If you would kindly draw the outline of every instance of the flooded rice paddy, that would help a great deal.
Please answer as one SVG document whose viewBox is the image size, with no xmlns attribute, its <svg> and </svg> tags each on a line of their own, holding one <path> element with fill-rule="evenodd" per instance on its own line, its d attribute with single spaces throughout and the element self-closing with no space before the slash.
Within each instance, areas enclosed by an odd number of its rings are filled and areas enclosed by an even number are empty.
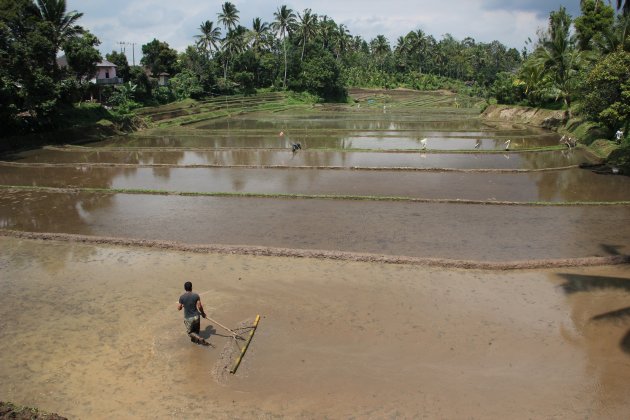
<svg viewBox="0 0 630 420">
<path fill-rule="evenodd" d="M 600 175 L 576 166 L 598 161 L 583 150 L 559 148 L 557 133 L 512 123 L 482 120 L 472 99 L 445 93 L 355 90 L 355 105 L 288 106 L 279 94 L 208 101 L 184 108 L 173 105 L 141 112 L 166 126 L 94 143 L 47 148 L 4 157 L 0 165 L 0 313 L 0 397 L 77 418 L 135 418 L 414 417 L 420 413 L 431 418 L 570 418 L 623 419 L 630 408 L 630 333 L 626 315 L 630 301 L 630 276 L 627 265 L 503 271 L 472 270 L 354 261 L 347 254 L 487 263 L 573 261 L 630 255 L 630 190 L 627 177 Z M 215 347 L 191 345 L 174 304 L 186 279 L 192 281 L 210 315 L 231 326 L 262 314 L 261 326 L 237 376 L 213 377 L 221 350 L 230 341 L 215 324 L 203 322 L 202 333 Z M 293 250 L 295 256 L 310 257 L 318 250 L 343 261 L 237 255 L 239 247 Z M 179 252 L 177 244 L 224 246 L 226 254 Z M 54 241 L 15 238 L 14 231 L 59 234 Z M 128 238 L 130 246 L 113 246 L 112 238 Z M 95 239 L 84 245 L 68 234 Z M 289 148 L 298 141 L 303 147 L 294 153 Z"/>
<path fill-rule="evenodd" d="M 349 200 L 162 196 L 158 195 L 15 191 L 0 191 L 0 228 L 36 232 L 72 233 L 99 236 L 176 241 L 195 244 L 251 245 L 284 248 L 355 252 L 388 255 L 488 261 L 507 261 L 558 258 L 575 258 L 630 253 L 625 226 L 630 225 L 630 210 L 625 206 L 546 206 L 542 207 L 437 203 L 401 203 Z"/>
<path fill-rule="evenodd" d="M 576 168 L 557 171 L 521 173 L 463 172 L 376 171 L 303 169 L 184 168 L 155 167 L 151 168 L 109 168 L 80 166 L 76 167 L 6 167 L 0 169 L 0 181 L 2 185 L 25 186 L 168 191 L 191 193 L 233 193 L 283 195 L 318 195 L 396 197 L 431 199 L 521 202 L 535 202 L 539 201 L 560 202 L 586 201 L 591 202 L 622 201 L 630 199 L 630 178 L 606 176 Z"/>
<path fill-rule="evenodd" d="M 224 150 L 193 150 L 166 148 L 151 148 L 139 150 L 130 150 L 124 147 L 117 150 L 112 148 L 91 150 L 84 147 L 64 147 L 43 149 L 11 157 L 11 163 L 27 165 L 35 163 L 45 165 L 82 164 L 144 165 L 197 166 L 220 166 L 224 167 L 237 166 L 260 167 L 269 166 L 304 167 L 410 169 L 414 168 L 423 169 L 551 169 L 578 165 L 584 162 L 594 162 L 594 159 L 582 150 L 574 150 L 527 152 L 477 153 L 473 154 L 421 152 L 389 152 L 377 151 L 354 152 L 335 150 L 323 151 L 303 150 L 295 154 L 288 150 L 271 150 L 267 149 L 249 150 L 235 148 Z"/>
</svg>

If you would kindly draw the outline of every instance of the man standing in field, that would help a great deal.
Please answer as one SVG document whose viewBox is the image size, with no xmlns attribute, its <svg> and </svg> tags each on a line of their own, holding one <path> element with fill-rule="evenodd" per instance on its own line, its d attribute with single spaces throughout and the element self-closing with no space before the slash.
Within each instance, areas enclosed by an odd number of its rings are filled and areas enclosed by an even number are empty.
<svg viewBox="0 0 630 420">
<path fill-rule="evenodd" d="M 180 296 L 178 304 L 178 310 L 184 309 L 184 323 L 186 327 L 187 333 L 193 343 L 209 345 L 209 343 L 199 335 L 200 329 L 200 316 L 206 319 L 206 316 L 199 295 L 192 292 L 192 283 L 189 281 L 184 284 L 185 293 Z"/>
</svg>

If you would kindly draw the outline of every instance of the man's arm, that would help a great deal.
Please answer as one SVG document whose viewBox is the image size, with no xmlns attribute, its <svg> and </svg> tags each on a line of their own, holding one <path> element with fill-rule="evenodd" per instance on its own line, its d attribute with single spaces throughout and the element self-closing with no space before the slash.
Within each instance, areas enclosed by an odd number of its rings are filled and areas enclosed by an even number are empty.
<svg viewBox="0 0 630 420">
<path fill-rule="evenodd" d="M 201 302 L 200 298 L 199 298 L 196 303 L 196 306 L 198 310 L 201 314 L 203 318 L 206 318 L 206 315 L 204 311 L 203 306 Z"/>
</svg>

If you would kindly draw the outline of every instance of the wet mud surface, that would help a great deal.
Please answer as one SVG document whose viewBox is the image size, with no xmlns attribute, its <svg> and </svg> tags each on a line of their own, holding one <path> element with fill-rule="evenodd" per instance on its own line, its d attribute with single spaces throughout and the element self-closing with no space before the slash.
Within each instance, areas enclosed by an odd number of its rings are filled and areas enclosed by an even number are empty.
<svg viewBox="0 0 630 420">
<path fill-rule="evenodd" d="M 96 236 L 128 237 L 137 239 L 170 240 L 193 244 L 251 245 L 285 248 L 343 251 L 388 255 L 485 261 L 507 261 L 536 259 L 573 258 L 629 254 L 627 227 L 630 223 L 630 206 L 580 206 L 542 207 L 437 203 L 415 203 L 308 199 L 204 197 L 84 193 L 64 193 L 0 190 L 0 228 L 36 232 L 74 233 Z"/>
<path fill-rule="evenodd" d="M 412 417 L 420 413 L 431 418 L 569 418 L 622 419 L 628 414 L 630 378 L 630 323 L 620 313 L 630 305 L 630 275 L 626 266 L 495 272 L 288 258 L 196 254 L 158 250 L 0 238 L 0 355 L 0 394 L 15 403 L 39 407 L 72 418 L 170 418 L 361 417 L 365 418 Z M 260 313 L 262 320 L 238 372 L 218 382 L 211 373 L 229 339 L 213 322 L 202 321 L 202 333 L 216 348 L 194 345 L 188 340 L 176 302 L 185 280 L 191 280 L 210 316 L 231 327 Z"/>
<path fill-rule="evenodd" d="M 448 199 L 525 202 L 534 201 L 630 201 L 630 177 L 614 177 L 597 174 L 591 171 L 578 168 L 555 171 L 519 173 L 384 171 L 354 171 L 310 169 L 204 168 L 109 168 L 82 166 L 76 167 L 22 167 L 0 166 L 0 184 L 15 186 L 37 186 L 63 188 L 102 188 L 191 192 L 217 192 L 240 193 L 409 197 L 431 199 Z"/>
</svg>

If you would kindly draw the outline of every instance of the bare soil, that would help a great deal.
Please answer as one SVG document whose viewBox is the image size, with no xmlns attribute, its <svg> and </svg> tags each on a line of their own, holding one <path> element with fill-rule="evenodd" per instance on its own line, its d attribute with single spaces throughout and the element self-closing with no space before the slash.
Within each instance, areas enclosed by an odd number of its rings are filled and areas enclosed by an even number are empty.
<svg viewBox="0 0 630 420">
<path fill-rule="evenodd" d="M 9 238 L 0 238 L 0 395 L 19 404 L 40 407 L 75 418 L 409 418 L 422 415 L 431 418 L 562 418 L 625 419 L 630 408 L 630 323 L 621 314 L 630 303 L 630 277 L 627 266 L 541 269 L 509 271 L 468 270 L 347 261 L 193 253 L 172 250 Z M 237 375 L 225 374 L 222 351 L 233 339 L 212 322 L 203 320 L 201 334 L 215 347 L 195 345 L 188 338 L 176 303 L 186 280 L 191 280 L 209 316 L 230 327 L 263 316 Z"/>
</svg>

